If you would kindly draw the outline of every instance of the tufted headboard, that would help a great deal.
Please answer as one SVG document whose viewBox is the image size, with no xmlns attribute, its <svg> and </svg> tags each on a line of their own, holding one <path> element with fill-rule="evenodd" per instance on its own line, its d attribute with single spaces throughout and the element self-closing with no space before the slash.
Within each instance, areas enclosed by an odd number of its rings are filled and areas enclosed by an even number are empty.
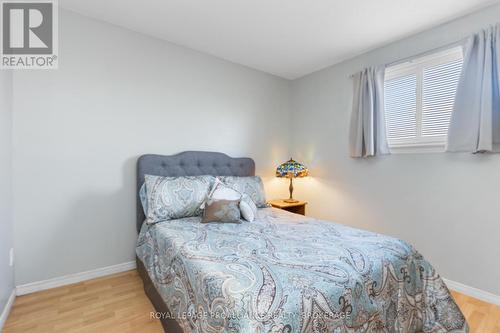
<svg viewBox="0 0 500 333">
<path fill-rule="evenodd" d="M 145 174 L 169 177 L 206 175 L 221 176 L 255 176 L 255 162 L 250 158 L 233 158 L 223 153 L 213 152 L 188 151 L 169 156 L 148 154 L 140 156 L 137 162 L 137 186 L 136 193 L 137 231 L 139 232 L 145 218 L 139 196 L 139 191 L 144 182 Z"/>
</svg>

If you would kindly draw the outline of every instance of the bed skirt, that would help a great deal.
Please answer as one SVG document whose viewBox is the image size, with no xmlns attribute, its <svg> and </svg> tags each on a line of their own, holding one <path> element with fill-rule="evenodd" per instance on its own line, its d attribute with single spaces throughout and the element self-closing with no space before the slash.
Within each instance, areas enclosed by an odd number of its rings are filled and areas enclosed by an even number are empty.
<svg viewBox="0 0 500 333">
<path fill-rule="evenodd" d="M 160 313 L 159 319 L 162 325 L 165 332 L 172 333 L 183 333 L 183 331 L 179 324 L 171 317 L 163 314 L 171 313 L 163 300 L 159 294 L 150 278 L 147 271 L 144 266 L 141 260 L 136 256 L 137 270 L 143 281 L 144 290 L 154 307 L 156 312 Z"/>
</svg>

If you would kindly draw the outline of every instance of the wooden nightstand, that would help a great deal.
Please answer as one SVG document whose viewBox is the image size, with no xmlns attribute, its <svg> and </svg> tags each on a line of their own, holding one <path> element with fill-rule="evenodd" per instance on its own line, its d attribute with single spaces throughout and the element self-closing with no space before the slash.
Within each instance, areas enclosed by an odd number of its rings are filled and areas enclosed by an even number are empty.
<svg viewBox="0 0 500 333">
<path fill-rule="evenodd" d="M 281 199 L 276 199 L 274 200 L 270 200 L 268 203 L 273 207 L 285 210 L 294 213 L 302 215 L 305 215 L 305 207 L 308 203 L 304 201 L 299 201 L 295 203 L 288 203 Z"/>
</svg>

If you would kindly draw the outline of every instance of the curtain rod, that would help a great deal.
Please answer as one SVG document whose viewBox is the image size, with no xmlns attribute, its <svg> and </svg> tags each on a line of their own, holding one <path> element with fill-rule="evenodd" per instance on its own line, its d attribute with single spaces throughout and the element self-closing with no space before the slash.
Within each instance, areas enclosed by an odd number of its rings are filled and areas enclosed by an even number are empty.
<svg viewBox="0 0 500 333">
<path fill-rule="evenodd" d="M 402 63 L 407 62 L 413 59 L 421 57 L 447 49 L 455 47 L 461 45 L 465 44 L 469 37 L 467 37 L 448 44 L 432 49 L 410 56 L 400 59 L 394 61 L 389 63 L 385 64 L 386 67 L 394 66 Z M 359 71 L 357 72 L 352 74 L 348 77 L 353 78 Z"/>
</svg>

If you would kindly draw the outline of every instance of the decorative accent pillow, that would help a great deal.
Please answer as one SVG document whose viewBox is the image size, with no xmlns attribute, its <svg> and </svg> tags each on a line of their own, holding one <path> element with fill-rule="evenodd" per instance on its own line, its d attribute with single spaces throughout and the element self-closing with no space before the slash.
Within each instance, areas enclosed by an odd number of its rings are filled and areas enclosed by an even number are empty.
<svg viewBox="0 0 500 333">
<path fill-rule="evenodd" d="M 263 183 L 260 177 L 256 176 L 244 177 L 228 176 L 218 177 L 224 184 L 243 194 L 248 195 L 253 201 L 258 208 L 267 207 Z"/>
<path fill-rule="evenodd" d="M 222 199 L 227 200 L 239 200 L 242 198 L 242 194 L 238 191 L 226 185 L 218 179 L 216 179 L 213 187 L 209 195 L 209 199 L 222 200 Z"/>
<path fill-rule="evenodd" d="M 206 203 L 205 209 L 203 214 L 202 223 L 216 222 L 229 223 L 240 223 L 240 211 L 239 206 L 240 200 L 221 200 L 209 199 Z"/>
<path fill-rule="evenodd" d="M 242 217 L 246 220 L 250 222 L 253 222 L 256 216 L 257 212 L 257 207 L 253 201 L 248 195 L 244 194 L 241 200 L 239 205 Z"/>
<path fill-rule="evenodd" d="M 171 177 L 165 177 L 146 175 L 145 179 L 147 198 L 147 223 L 154 223 L 162 221 L 187 217 L 201 215 L 201 211 L 200 206 L 206 199 L 212 186 L 215 181 L 215 177 L 211 176 Z"/>
</svg>

